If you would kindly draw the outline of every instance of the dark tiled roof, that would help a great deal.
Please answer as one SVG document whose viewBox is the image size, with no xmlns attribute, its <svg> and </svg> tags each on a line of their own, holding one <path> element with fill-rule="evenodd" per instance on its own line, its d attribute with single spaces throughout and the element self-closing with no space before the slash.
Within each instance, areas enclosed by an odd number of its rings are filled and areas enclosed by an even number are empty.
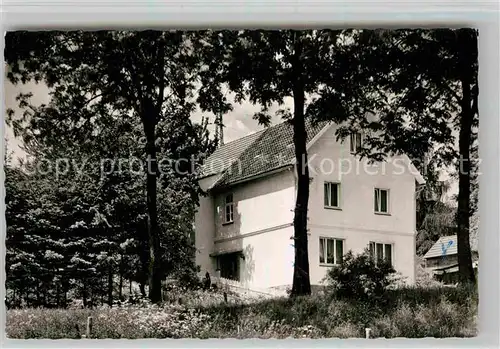
<svg viewBox="0 0 500 349">
<path fill-rule="evenodd" d="M 440 237 L 424 256 L 425 259 L 440 257 L 446 255 L 453 255 L 457 254 L 457 236 L 455 235 Z M 477 247 L 473 242 L 471 245 L 471 250 L 477 251 Z"/>
<path fill-rule="evenodd" d="M 281 168 L 292 165 L 294 161 L 293 132 L 293 127 L 289 122 L 284 122 L 268 128 L 258 135 L 250 145 L 246 147 L 237 160 L 221 174 L 221 176 L 213 187 L 221 187 L 233 184 L 237 182 Z M 306 126 L 307 138 L 306 143 L 310 142 L 327 124 L 327 122 L 322 122 L 314 125 L 310 122 L 306 122 Z"/>
<path fill-rule="evenodd" d="M 225 144 L 216 149 L 205 161 L 200 173 L 200 177 L 205 177 L 222 172 L 228 168 L 232 163 L 234 161 L 239 158 L 242 153 L 266 130 L 261 130 Z"/>
</svg>

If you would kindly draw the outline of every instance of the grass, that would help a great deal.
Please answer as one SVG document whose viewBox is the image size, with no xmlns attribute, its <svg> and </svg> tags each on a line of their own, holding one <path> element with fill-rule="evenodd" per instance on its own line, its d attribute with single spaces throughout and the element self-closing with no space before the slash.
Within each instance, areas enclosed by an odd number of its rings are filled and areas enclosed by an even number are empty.
<svg viewBox="0 0 500 349">
<path fill-rule="evenodd" d="M 322 294 L 292 299 L 286 298 L 267 300 L 244 299 L 235 295 L 229 295 L 229 302 L 225 303 L 221 294 L 198 291 L 170 290 L 166 303 L 160 306 L 153 306 L 146 303 L 109 308 L 85 309 L 13 309 L 7 311 L 6 333 L 9 338 L 79 338 L 84 333 L 88 316 L 93 316 L 92 338 L 290 338 L 341 338 L 364 337 L 366 327 L 372 328 L 372 337 L 410 337 L 414 338 L 429 337 L 471 337 L 476 335 L 477 294 L 475 290 L 460 288 L 426 288 L 408 287 L 395 290 L 387 291 L 382 304 L 361 303 L 355 300 L 338 299 Z"/>
</svg>

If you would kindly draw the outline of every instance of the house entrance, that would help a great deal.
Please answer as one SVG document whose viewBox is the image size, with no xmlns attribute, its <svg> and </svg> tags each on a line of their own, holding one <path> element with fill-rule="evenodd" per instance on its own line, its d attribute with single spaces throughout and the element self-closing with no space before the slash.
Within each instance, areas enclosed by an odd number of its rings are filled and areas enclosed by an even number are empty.
<svg viewBox="0 0 500 349">
<path fill-rule="evenodd" d="M 220 276 L 223 278 L 239 281 L 240 277 L 239 276 L 239 265 L 240 253 L 230 253 L 217 256 L 217 268 L 220 272 Z"/>
</svg>

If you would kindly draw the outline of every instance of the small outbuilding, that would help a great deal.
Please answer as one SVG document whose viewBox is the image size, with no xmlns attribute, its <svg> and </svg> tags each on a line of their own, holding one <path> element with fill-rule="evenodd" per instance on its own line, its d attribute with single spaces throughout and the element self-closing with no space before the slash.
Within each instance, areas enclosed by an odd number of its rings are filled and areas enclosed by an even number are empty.
<svg viewBox="0 0 500 349">
<path fill-rule="evenodd" d="M 440 237 L 424 256 L 425 264 L 425 269 L 431 272 L 434 278 L 447 284 L 458 282 L 458 265 L 457 242 L 457 235 L 453 235 L 449 236 Z M 473 267 L 476 274 L 478 269 L 478 254 L 476 246 L 471 246 L 472 254 Z"/>
</svg>

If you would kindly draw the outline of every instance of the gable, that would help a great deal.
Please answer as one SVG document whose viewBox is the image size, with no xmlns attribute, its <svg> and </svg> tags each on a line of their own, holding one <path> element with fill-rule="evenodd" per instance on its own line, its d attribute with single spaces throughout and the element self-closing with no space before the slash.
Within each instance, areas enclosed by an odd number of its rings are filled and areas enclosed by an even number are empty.
<svg viewBox="0 0 500 349">
<path fill-rule="evenodd" d="M 424 256 L 425 259 L 440 257 L 444 255 L 450 255 L 457 254 L 457 235 L 446 236 L 440 237 Z M 477 254 L 477 250 L 478 248 L 477 243 L 472 242 L 470 246 L 472 254 Z M 447 250 L 444 254 L 443 249 Z"/>
<path fill-rule="evenodd" d="M 350 137 L 348 136 L 344 139 L 337 139 L 336 132 L 336 124 L 332 123 L 319 132 L 309 144 L 307 149 L 310 163 L 317 166 L 323 161 L 327 171 L 332 167 L 337 169 L 346 164 L 342 160 L 357 159 L 362 163 L 369 160 L 366 157 L 362 159 L 358 156 L 351 154 L 350 147 Z M 406 154 L 387 156 L 384 161 L 375 161 L 372 166 L 384 168 L 393 168 L 396 174 L 402 174 L 402 172 L 412 175 L 418 185 L 425 184 L 425 180 Z"/>
<path fill-rule="evenodd" d="M 455 235 L 440 237 L 424 256 L 425 259 L 453 255 L 457 254 L 457 236 Z"/>
</svg>

